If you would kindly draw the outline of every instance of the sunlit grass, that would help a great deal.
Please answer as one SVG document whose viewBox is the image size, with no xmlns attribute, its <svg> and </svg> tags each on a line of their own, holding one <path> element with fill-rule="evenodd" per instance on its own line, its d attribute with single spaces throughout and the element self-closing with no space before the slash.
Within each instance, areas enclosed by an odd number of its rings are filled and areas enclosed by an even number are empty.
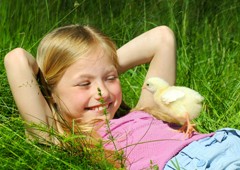
<svg viewBox="0 0 240 170">
<path fill-rule="evenodd" d="M 0 30 L 1 34 L 0 43 L 0 156 L 0 165 L 1 169 L 95 169 L 96 165 L 82 158 L 74 156 L 54 146 L 48 147 L 27 142 L 24 135 L 24 126 L 19 116 L 8 85 L 3 63 L 3 59 L 6 53 L 10 50 L 17 47 L 23 47 L 35 56 L 37 46 L 42 37 L 48 32 L 57 27 L 68 24 L 88 24 L 99 28 L 113 39 L 119 47 L 141 33 L 158 25 L 168 25 L 175 32 L 177 43 L 177 55 L 178 59 L 177 74 L 177 84 L 190 87 L 198 91 L 205 97 L 204 108 L 200 117 L 196 121 L 199 132 L 211 132 L 224 127 L 240 128 L 240 54 L 240 17 L 239 13 L 240 7 L 240 3 L 238 0 L 226 1 L 213 1 L 204 0 L 200 1 L 194 0 L 179 1 L 175 0 L 129 1 L 116 1 L 88 0 L 78 1 L 78 5 L 75 0 L 32 0 L 31 3 L 26 0 L 16 1 L 0 0 Z M 140 66 L 125 73 L 121 78 L 124 96 L 124 100 L 132 107 L 135 105 L 140 94 L 141 87 L 146 71 L 147 66 Z M 110 166 L 106 162 L 97 167 L 105 169 Z"/>
</svg>

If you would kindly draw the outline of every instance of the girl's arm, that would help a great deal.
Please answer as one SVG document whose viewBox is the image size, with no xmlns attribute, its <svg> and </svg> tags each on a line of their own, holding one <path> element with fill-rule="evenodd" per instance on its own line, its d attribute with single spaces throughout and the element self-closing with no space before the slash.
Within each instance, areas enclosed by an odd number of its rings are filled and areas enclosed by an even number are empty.
<svg viewBox="0 0 240 170">
<path fill-rule="evenodd" d="M 176 75 L 176 49 L 175 38 L 174 34 L 171 29 L 166 26 L 160 26 L 146 32 L 135 38 L 120 48 L 117 52 L 119 57 L 119 61 L 120 67 L 119 72 L 121 73 L 135 66 L 146 63 L 150 63 L 149 69 L 146 76 L 145 80 L 150 77 L 154 77 L 155 76 L 163 78 L 167 81 L 172 85 L 175 83 Z M 137 106 L 140 107 L 150 107 L 155 106 L 153 101 L 152 96 L 147 90 L 143 89 Z"/>
<path fill-rule="evenodd" d="M 42 124 L 46 125 L 48 121 L 47 116 L 51 115 L 51 111 L 46 101 L 41 92 L 36 79 L 36 75 L 39 69 L 37 64 L 35 60 L 32 55 L 23 49 L 17 48 L 8 53 L 4 58 L 4 62 L 7 74 L 8 80 L 15 102 L 22 117 L 27 123 Z M 40 133 L 39 131 L 37 132 L 29 128 L 27 132 Z M 40 135 L 43 136 L 42 132 Z"/>
</svg>

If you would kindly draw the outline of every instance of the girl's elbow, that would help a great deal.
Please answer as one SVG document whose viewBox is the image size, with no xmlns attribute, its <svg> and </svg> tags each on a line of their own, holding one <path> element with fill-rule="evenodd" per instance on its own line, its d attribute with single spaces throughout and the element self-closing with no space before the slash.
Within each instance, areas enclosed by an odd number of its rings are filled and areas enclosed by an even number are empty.
<svg viewBox="0 0 240 170">
<path fill-rule="evenodd" d="M 24 52 L 25 50 L 21 48 L 16 48 L 12 50 L 13 51 L 8 52 L 4 58 L 4 63 L 6 70 L 9 67 L 13 66 L 17 66 L 16 62 L 17 64 L 19 61 L 23 61 L 25 57 L 24 56 Z"/>
<path fill-rule="evenodd" d="M 169 42 L 170 43 L 175 43 L 175 37 L 174 33 L 171 28 L 167 27 L 169 26 L 161 25 L 163 26 L 159 26 L 154 29 L 155 33 L 154 32 L 155 36 L 158 36 L 158 38 L 160 41 L 164 41 L 165 43 Z"/>
</svg>

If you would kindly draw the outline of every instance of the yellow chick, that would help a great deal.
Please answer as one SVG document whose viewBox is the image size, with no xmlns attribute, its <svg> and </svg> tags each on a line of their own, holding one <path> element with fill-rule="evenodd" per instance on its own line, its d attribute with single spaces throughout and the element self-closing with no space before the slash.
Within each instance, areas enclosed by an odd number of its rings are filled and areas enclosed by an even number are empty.
<svg viewBox="0 0 240 170">
<path fill-rule="evenodd" d="M 160 111 L 159 113 L 164 114 L 166 115 L 160 117 L 166 117 L 167 114 L 168 119 L 163 121 L 165 121 L 173 123 L 177 123 L 181 125 L 184 125 L 178 130 L 185 133 L 190 137 L 192 136 L 192 132 L 195 131 L 194 127 L 195 125 L 190 123 L 190 119 L 191 120 L 198 117 L 201 111 L 202 107 L 202 103 L 204 99 L 200 94 L 192 89 L 186 87 L 176 86 L 170 86 L 167 82 L 160 78 L 156 77 L 152 77 L 147 80 L 144 84 L 143 88 L 144 88 L 150 91 L 153 95 L 154 101 L 158 104 Z"/>
</svg>

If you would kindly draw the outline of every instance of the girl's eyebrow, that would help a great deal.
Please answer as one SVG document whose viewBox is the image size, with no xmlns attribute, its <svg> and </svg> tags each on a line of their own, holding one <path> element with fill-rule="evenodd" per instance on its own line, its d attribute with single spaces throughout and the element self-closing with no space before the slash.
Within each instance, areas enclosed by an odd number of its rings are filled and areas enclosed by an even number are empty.
<svg viewBox="0 0 240 170">
<path fill-rule="evenodd" d="M 105 71 L 108 72 L 117 71 L 116 67 L 113 65 L 109 66 L 108 69 L 107 67 Z"/>
<path fill-rule="evenodd" d="M 79 79 L 84 78 L 93 78 L 94 76 L 90 74 L 80 74 L 75 78 Z"/>
<path fill-rule="evenodd" d="M 85 73 L 81 74 L 80 74 L 76 77 L 77 79 L 84 78 L 92 78 L 96 75 Z M 117 73 L 117 68 L 116 70 L 115 66 L 112 65 L 108 67 L 104 70 L 106 74 L 107 73 L 114 72 L 116 71 Z"/>
</svg>

